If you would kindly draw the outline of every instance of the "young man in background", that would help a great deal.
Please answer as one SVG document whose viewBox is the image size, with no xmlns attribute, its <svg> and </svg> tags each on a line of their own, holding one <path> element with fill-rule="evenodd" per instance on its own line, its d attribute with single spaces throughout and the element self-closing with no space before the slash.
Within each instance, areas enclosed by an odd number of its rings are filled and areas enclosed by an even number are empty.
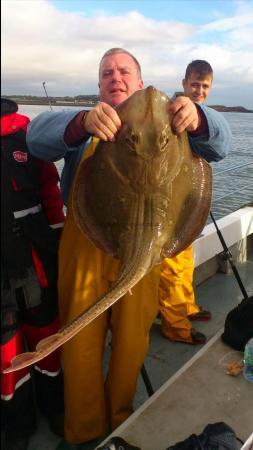
<svg viewBox="0 0 253 450">
<path fill-rule="evenodd" d="M 206 341 L 206 336 L 192 327 L 192 321 L 207 321 L 211 319 L 211 313 L 196 305 L 193 284 L 194 261 L 193 256 L 193 248 L 192 245 L 185 250 L 173 258 L 165 258 L 161 265 L 159 292 L 161 327 L 162 334 L 168 339 L 172 341 L 177 341 L 192 344 L 204 344 Z M 203 104 L 207 98 L 212 86 L 213 76 L 213 70 L 209 63 L 203 60 L 195 60 L 190 63 L 186 69 L 185 77 L 182 81 L 184 93 L 177 93 L 176 96 L 184 95 L 188 97 L 197 105 Z"/>
</svg>

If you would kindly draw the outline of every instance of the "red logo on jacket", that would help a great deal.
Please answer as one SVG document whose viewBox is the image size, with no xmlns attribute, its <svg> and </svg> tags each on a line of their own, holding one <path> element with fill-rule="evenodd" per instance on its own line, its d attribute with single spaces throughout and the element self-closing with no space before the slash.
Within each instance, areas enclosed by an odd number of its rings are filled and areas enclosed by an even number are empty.
<svg viewBox="0 0 253 450">
<path fill-rule="evenodd" d="M 18 162 L 23 163 L 23 162 L 27 162 L 28 158 L 28 156 L 26 152 L 18 151 L 14 151 L 13 154 L 14 159 Z"/>
</svg>

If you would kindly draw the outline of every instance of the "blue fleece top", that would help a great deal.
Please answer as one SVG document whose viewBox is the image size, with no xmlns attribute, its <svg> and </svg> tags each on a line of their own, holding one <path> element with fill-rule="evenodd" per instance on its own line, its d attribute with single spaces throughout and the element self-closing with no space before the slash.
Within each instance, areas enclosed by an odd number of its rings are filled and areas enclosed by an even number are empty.
<svg viewBox="0 0 253 450">
<path fill-rule="evenodd" d="M 41 114 L 31 121 L 28 127 L 27 134 L 27 144 L 30 151 L 33 155 L 40 159 L 51 161 L 56 161 L 64 158 L 65 162 L 61 177 L 61 183 L 62 197 L 66 205 L 68 195 L 76 169 L 86 148 L 90 144 L 90 139 L 78 146 L 70 147 L 64 142 L 64 135 L 66 128 L 71 120 L 82 110 L 69 110 L 61 112 L 54 112 L 48 111 Z M 231 142 L 231 132 L 227 122 L 222 114 L 204 105 L 195 105 L 204 112 L 208 125 L 208 133 L 192 137 L 188 133 L 191 148 L 194 153 L 203 157 L 209 162 L 214 161 L 218 161 L 226 156 L 230 148 Z"/>
</svg>

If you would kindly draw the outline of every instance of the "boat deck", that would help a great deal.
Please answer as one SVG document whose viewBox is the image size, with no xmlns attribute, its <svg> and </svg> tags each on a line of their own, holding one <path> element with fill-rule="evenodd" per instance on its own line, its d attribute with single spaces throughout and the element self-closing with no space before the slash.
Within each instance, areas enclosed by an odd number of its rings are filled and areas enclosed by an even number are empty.
<svg viewBox="0 0 253 450">
<path fill-rule="evenodd" d="M 224 422 L 230 426 L 241 440 L 245 441 L 253 431 L 253 406 L 252 401 L 253 387 L 241 374 L 235 377 L 227 375 L 222 362 L 228 353 L 232 353 L 230 348 L 220 340 L 221 330 L 156 392 L 153 396 L 116 430 L 113 435 L 122 437 L 130 444 L 144 450 L 164 450 L 169 446 L 185 439 L 194 433 L 200 434 L 208 423 Z M 231 359 L 242 358 L 242 352 L 233 352 Z"/>
<path fill-rule="evenodd" d="M 145 441 L 140 440 L 142 450 L 161 450 L 195 432 L 199 433 L 210 420 L 210 416 L 203 412 L 210 410 L 210 396 L 213 397 L 213 390 L 217 386 L 217 391 L 215 407 L 212 411 L 212 422 L 221 420 L 235 427 L 237 434 L 245 439 L 249 433 L 248 417 L 245 411 L 249 410 L 252 418 L 253 412 L 252 402 L 248 405 L 252 386 L 244 380 L 242 375 L 235 379 L 226 375 L 219 363 L 225 352 L 232 351 L 223 345 L 217 337 L 223 326 L 225 318 L 228 312 L 242 300 L 242 294 L 233 273 L 217 273 L 195 288 L 196 302 L 204 308 L 212 312 L 212 319 L 208 322 L 195 322 L 194 326 L 206 335 L 208 340 L 206 344 L 194 346 L 188 344 L 171 342 L 161 336 L 159 318 L 152 326 L 149 351 L 145 361 L 145 366 L 151 381 L 155 394 L 156 402 L 161 402 L 161 408 L 157 410 L 159 415 L 154 422 L 158 427 L 150 428 L 144 420 L 140 430 L 140 435 L 146 435 Z M 28 450 L 73 450 L 77 447 L 68 445 L 49 430 L 47 423 L 44 419 L 40 417 L 38 430 L 31 439 Z M 142 408 L 146 408 L 150 401 L 142 377 L 140 376 L 134 401 L 135 413 L 117 430 L 116 435 L 122 428 L 122 436 L 131 442 L 137 444 L 139 433 L 135 428 L 134 418 Z M 253 250 L 251 245 L 245 263 L 235 263 L 249 296 L 253 294 Z M 163 403 L 157 392 L 166 383 L 172 386 L 173 377 L 178 377 L 178 373 L 186 363 L 192 365 L 193 371 L 184 371 L 180 381 L 172 387 L 174 401 L 170 400 L 169 407 L 171 411 L 168 415 L 162 405 Z M 226 404 L 234 407 L 224 410 L 222 402 L 227 395 Z M 184 377 L 187 377 L 188 393 L 182 392 L 183 385 L 186 381 Z M 151 448 L 148 442 L 152 434 L 156 443 Z M 185 395 L 193 400 L 184 408 Z M 90 450 L 94 447 L 78 446 L 79 450 Z M 108 360 L 110 350 L 108 346 L 106 354 Z M 168 430 L 161 437 L 161 429 Z M 234 383 L 235 393 L 230 390 Z M 230 392 L 233 398 L 230 403 Z M 241 403 L 242 395 L 245 403 Z M 221 377 L 223 381 L 219 387 Z M 245 389 L 248 393 L 248 399 L 246 394 Z M 218 382 L 215 375 L 219 377 Z"/>
</svg>

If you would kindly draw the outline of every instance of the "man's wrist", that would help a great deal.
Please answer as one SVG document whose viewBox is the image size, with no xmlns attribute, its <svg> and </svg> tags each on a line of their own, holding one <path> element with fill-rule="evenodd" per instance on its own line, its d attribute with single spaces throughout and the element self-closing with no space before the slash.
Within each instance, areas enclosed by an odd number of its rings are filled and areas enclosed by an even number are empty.
<svg viewBox="0 0 253 450">
<path fill-rule="evenodd" d="M 64 139 L 65 143 L 69 146 L 76 146 L 80 145 L 84 141 L 88 140 L 91 135 L 85 130 L 84 124 L 88 111 L 80 111 L 74 118 L 69 123 L 67 127 L 64 135 Z"/>
<path fill-rule="evenodd" d="M 90 134 L 90 133 L 87 132 L 85 124 L 89 111 L 84 111 L 84 113 L 82 119 L 82 125 L 84 136 L 86 136 L 86 134 L 89 138 Z"/>
<path fill-rule="evenodd" d="M 195 102 L 196 109 L 197 107 L 198 119 L 198 125 L 196 129 L 196 130 L 189 132 L 190 136 L 192 136 L 192 137 L 200 135 L 205 134 L 208 132 L 208 125 L 206 117 L 204 113 L 200 107 Z"/>
<path fill-rule="evenodd" d="M 74 121 L 74 125 L 76 133 L 82 138 L 87 138 L 87 140 L 90 136 L 85 127 L 85 121 L 89 111 L 82 111 L 75 117 Z"/>
</svg>

